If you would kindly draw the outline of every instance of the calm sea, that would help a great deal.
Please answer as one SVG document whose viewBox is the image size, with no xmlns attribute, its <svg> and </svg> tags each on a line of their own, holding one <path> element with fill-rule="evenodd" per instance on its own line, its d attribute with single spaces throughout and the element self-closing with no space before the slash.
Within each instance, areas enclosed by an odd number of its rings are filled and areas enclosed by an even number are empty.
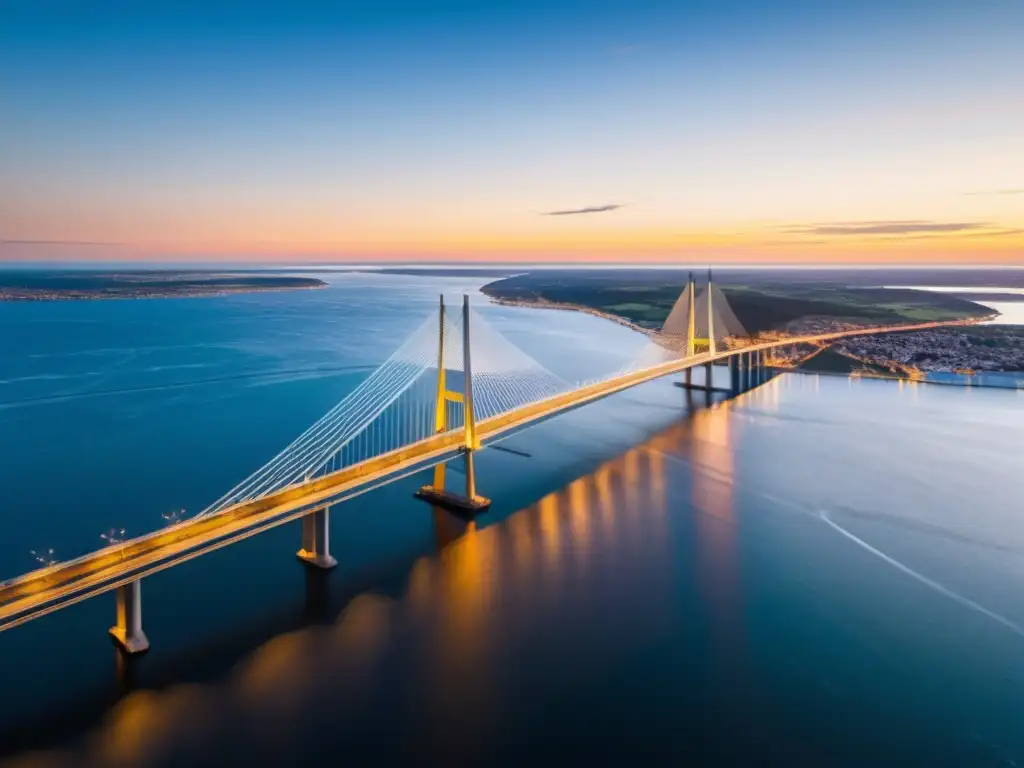
<svg viewBox="0 0 1024 768">
<path fill-rule="evenodd" d="M 472 526 L 411 498 L 423 478 L 409 478 L 340 506 L 332 514 L 332 549 L 341 565 L 325 578 L 295 561 L 300 529 L 292 523 L 151 578 L 142 587 L 151 653 L 125 662 L 105 634 L 115 615 L 112 596 L 96 598 L 0 636 L 0 754 L 12 758 L 34 749 L 29 765 L 313 765 L 403 761 L 515 764 L 538 759 L 605 762 L 628 753 L 652 763 L 816 765 L 1015 765 L 1024 763 L 1024 508 L 1018 487 L 1024 468 L 1024 393 L 786 374 L 729 403 L 690 399 L 669 381 L 654 382 L 528 429 L 478 457 L 478 485 L 495 505 Z M 34 567 L 33 550 L 66 558 L 93 548 L 111 528 L 134 535 L 159 527 L 169 512 L 198 510 L 266 460 L 352 388 L 434 309 L 438 293 L 469 293 L 494 325 L 545 365 L 570 380 L 610 372 L 632 358 L 642 341 L 620 326 L 581 314 L 487 306 L 472 279 L 337 274 L 327 290 L 198 299 L 0 304 L 0 579 Z"/>
</svg>

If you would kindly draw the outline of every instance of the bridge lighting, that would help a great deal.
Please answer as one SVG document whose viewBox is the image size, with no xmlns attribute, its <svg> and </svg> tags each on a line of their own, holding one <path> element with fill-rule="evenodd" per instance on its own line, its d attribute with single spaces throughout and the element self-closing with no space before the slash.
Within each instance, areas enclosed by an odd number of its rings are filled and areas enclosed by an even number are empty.
<svg viewBox="0 0 1024 768">
<path fill-rule="evenodd" d="M 178 509 L 163 513 L 161 514 L 162 519 L 171 525 L 179 523 L 183 519 L 185 512 L 185 508 Z"/>
<path fill-rule="evenodd" d="M 112 529 L 105 533 L 100 535 L 101 539 L 105 540 L 109 544 L 113 546 L 123 544 L 125 539 L 125 528 L 119 529 Z M 124 548 L 122 546 L 119 554 L 122 561 L 124 557 Z"/>
<path fill-rule="evenodd" d="M 45 567 L 53 566 L 57 561 L 55 554 L 55 550 L 52 548 L 48 548 L 40 551 L 30 550 L 30 553 L 34 558 L 38 562 Z"/>
<path fill-rule="evenodd" d="M 100 534 L 100 538 L 107 542 L 108 544 L 113 545 L 124 543 L 125 532 L 125 528 L 119 529 L 111 529 L 105 533 Z"/>
<path fill-rule="evenodd" d="M 137 562 L 168 568 L 200 553 L 206 545 L 239 533 L 235 540 L 259 531 L 262 524 L 275 522 L 295 507 L 265 503 L 273 495 L 288 488 L 289 504 L 311 504 L 316 497 L 299 480 L 326 471 L 328 459 L 352 448 L 339 476 L 323 479 L 323 490 L 368 489 L 397 476 L 413 463 L 460 450 L 465 458 L 466 496 L 445 492 L 442 472 L 435 473 L 435 485 L 422 487 L 417 495 L 442 503 L 455 499 L 459 509 L 478 512 L 491 502 L 475 493 L 472 456 L 483 442 L 578 405 L 677 372 L 732 357 L 732 375 L 742 370 L 743 391 L 766 381 L 761 354 L 775 347 L 801 345 L 823 348 L 840 339 L 972 323 L 958 320 L 820 331 L 803 336 L 757 337 L 735 351 L 714 346 L 715 354 L 690 355 L 698 332 L 689 320 L 695 303 L 692 283 L 668 319 L 681 319 L 673 342 L 674 326 L 667 321 L 660 334 L 654 336 L 657 359 L 642 354 L 630 365 L 611 375 L 571 385 L 546 369 L 477 318 L 473 325 L 479 376 L 475 382 L 471 366 L 468 302 L 464 302 L 462 322 L 443 314 L 437 326 L 431 318 L 384 363 L 292 445 L 191 520 L 180 520 L 185 511 L 163 515 L 165 520 L 183 523 L 173 536 L 155 531 L 132 539 Z M 92 596 L 105 587 L 84 576 L 112 571 L 122 579 L 118 587 L 118 622 L 112 634 L 128 652 L 140 652 L 149 646 L 141 627 L 141 569 L 125 568 L 126 532 L 123 527 L 99 534 L 106 546 L 73 561 L 75 566 L 23 575 L 0 583 L 0 592 L 17 584 L 17 589 L 0 596 L 0 632 Z M 303 547 L 298 556 L 314 566 L 328 568 L 336 564 L 328 551 L 328 514 L 321 500 L 319 506 L 303 516 Z M 728 336 L 746 336 L 726 316 L 727 303 L 714 287 L 713 316 L 708 318 L 709 336 L 698 339 L 709 348 Z M 437 400 L 413 399 L 427 386 L 414 387 L 427 370 L 437 370 Z M 453 391 L 446 386 L 446 371 L 462 369 L 462 391 Z M 397 425 L 412 431 L 381 446 L 379 440 Z M 31 552 L 39 563 L 56 563 L 54 550 Z M 122 566 L 113 567 L 108 549 L 118 547 Z M 408 410 L 420 406 L 420 425 L 411 424 Z M 678 355 L 665 360 L 664 349 L 675 350 Z M 778 395 L 778 386 L 762 391 Z M 181 541 L 189 543 L 189 551 L 182 552 Z M 212 514 L 234 509 L 231 515 Z M 463 338 L 459 354 L 458 330 Z"/>
</svg>

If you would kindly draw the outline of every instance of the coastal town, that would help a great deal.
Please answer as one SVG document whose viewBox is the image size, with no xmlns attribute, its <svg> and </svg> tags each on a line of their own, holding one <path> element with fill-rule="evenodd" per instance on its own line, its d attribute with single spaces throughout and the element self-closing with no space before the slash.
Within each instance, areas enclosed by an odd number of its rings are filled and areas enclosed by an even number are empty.
<svg viewBox="0 0 1024 768">
<path fill-rule="evenodd" d="M 972 323 L 961 327 L 946 327 L 910 332 L 851 337 L 833 342 L 829 348 L 857 363 L 913 378 L 921 377 L 929 373 L 1024 372 L 1024 330 L 1020 326 Z M 867 324 L 829 317 L 805 317 L 789 323 L 782 329 L 757 333 L 758 338 L 763 340 L 837 332 L 863 327 Z M 803 347 L 796 349 L 773 350 L 772 364 L 782 367 L 796 367 L 804 360 L 815 355 L 822 347 Z M 745 341 L 737 339 L 734 343 L 741 346 Z M 982 322 L 991 318 L 975 318 Z"/>
<path fill-rule="evenodd" d="M 1024 332 L 1016 326 L 993 326 L 962 328 L 942 328 L 908 333 L 855 337 L 838 341 L 833 345 L 836 351 L 849 357 L 883 367 L 910 372 L 916 370 L 923 373 L 946 372 L 966 373 L 1003 371 L 1008 372 L 1024 371 Z"/>
</svg>

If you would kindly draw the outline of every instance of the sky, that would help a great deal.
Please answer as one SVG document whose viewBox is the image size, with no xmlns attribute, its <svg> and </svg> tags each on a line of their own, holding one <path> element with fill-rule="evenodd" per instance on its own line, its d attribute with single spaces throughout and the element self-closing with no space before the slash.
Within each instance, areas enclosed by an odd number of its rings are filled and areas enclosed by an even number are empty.
<svg viewBox="0 0 1024 768">
<path fill-rule="evenodd" d="M 497 0 L 335 0 L 331 2 L 232 0 L 3 0 L 0 27 L 0 260 L 459 261 L 1024 264 L 1024 3 L 1019 0 L 672 0 Z"/>
</svg>

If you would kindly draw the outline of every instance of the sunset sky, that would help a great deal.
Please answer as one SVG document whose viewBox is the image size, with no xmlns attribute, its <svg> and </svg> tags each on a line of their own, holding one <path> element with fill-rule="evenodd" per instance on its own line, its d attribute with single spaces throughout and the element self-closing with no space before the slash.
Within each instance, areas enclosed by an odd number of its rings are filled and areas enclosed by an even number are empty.
<svg viewBox="0 0 1024 768">
<path fill-rule="evenodd" d="M 594 0 L 290 2 L 2 0 L 0 29 L 0 260 L 486 260 L 498 261 L 931 262 L 1024 264 L 1024 3 L 1019 0 L 691 0 L 605 2 Z"/>
</svg>

